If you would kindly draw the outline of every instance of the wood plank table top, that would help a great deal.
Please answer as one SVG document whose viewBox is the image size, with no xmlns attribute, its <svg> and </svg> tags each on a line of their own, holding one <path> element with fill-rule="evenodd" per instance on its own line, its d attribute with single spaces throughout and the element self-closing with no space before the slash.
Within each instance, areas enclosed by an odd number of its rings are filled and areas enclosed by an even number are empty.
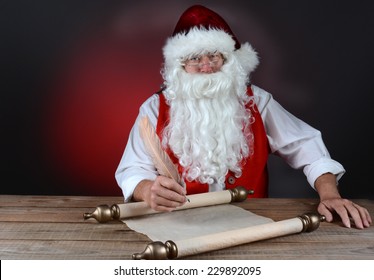
<svg viewBox="0 0 374 280">
<path fill-rule="evenodd" d="M 112 221 L 108 223 L 98 223 L 95 219 L 83 220 L 83 214 L 93 212 L 98 205 L 105 204 L 109 205 L 123 203 L 123 198 L 103 196 L 99 197 L 83 196 L 44 196 L 0 195 L 0 260 L 7 260 L 116 260 L 130 260 L 133 253 L 141 253 L 151 240 L 146 236 L 129 229 L 126 224 L 119 221 Z M 312 232 L 296 234 L 268 239 L 219 250 L 186 257 L 185 259 L 224 260 L 244 260 L 248 259 L 267 260 L 275 259 L 292 260 L 327 260 L 331 259 L 368 260 L 374 260 L 374 226 L 363 230 L 344 228 L 339 221 L 332 223 L 323 222 L 318 229 Z M 315 212 L 318 203 L 318 199 L 295 199 L 269 198 L 267 199 L 250 199 L 244 202 L 234 204 L 262 216 L 268 217 L 276 221 L 293 218 L 308 212 Z M 354 202 L 366 207 L 374 218 L 374 201 L 361 199 Z"/>
</svg>

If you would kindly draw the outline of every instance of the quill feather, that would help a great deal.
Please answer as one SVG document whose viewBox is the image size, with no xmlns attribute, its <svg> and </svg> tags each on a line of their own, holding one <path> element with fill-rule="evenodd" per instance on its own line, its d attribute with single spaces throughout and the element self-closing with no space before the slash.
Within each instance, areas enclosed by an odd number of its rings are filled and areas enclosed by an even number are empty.
<svg viewBox="0 0 374 280">
<path fill-rule="evenodd" d="M 184 186 L 184 181 L 182 180 L 177 168 L 170 158 L 168 154 L 163 150 L 159 138 L 155 132 L 154 128 L 150 124 L 147 115 L 140 120 L 139 129 L 140 135 L 142 139 L 146 149 L 150 155 L 155 166 L 159 174 L 166 177 L 171 178 L 178 182 L 180 185 Z"/>
</svg>

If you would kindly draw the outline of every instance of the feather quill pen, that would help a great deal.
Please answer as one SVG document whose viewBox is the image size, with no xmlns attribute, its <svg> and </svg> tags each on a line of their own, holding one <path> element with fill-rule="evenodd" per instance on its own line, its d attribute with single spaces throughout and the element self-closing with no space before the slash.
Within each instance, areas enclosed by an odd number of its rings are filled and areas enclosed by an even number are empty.
<svg viewBox="0 0 374 280">
<path fill-rule="evenodd" d="M 145 116 L 140 120 L 139 125 L 139 132 L 144 144 L 146 149 L 150 155 L 155 166 L 159 174 L 166 177 L 174 179 L 177 182 L 182 186 L 185 187 L 185 184 L 180 175 L 176 166 L 172 161 L 167 153 L 163 149 L 161 145 L 160 140 L 156 133 L 154 129 L 151 125 L 147 116 Z"/>
</svg>

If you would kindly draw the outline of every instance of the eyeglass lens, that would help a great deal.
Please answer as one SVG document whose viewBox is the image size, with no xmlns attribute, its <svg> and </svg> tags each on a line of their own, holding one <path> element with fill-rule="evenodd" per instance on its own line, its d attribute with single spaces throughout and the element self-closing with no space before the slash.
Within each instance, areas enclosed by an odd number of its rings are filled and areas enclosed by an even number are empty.
<svg viewBox="0 0 374 280">
<path fill-rule="evenodd" d="M 186 65 L 194 67 L 201 67 L 207 63 L 209 63 L 210 66 L 214 66 L 222 57 L 223 56 L 219 53 L 207 53 L 209 54 L 196 56 L 186 60 L 185 62 L 185 66 Z M 207 60 L 205 59 L 206 57 L 207 59 Z"/>
</svg>

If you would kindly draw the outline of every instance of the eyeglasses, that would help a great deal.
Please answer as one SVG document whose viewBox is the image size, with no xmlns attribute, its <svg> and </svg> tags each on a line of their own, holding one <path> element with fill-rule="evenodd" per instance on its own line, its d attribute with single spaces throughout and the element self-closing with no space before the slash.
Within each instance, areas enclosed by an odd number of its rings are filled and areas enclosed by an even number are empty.
<svg viewBox="0 0 374 280">
<path fill-rule="evenodd" d="M 215 53 L 209 53 L 202 55 L 194 56 L 189 58 L 185 60 L 180 64 L 183 66 L 195 67 L 202 68 L 205 64 L 209 64 L 210 68 L 216 66 L 219 62 L 223 60 L 223 56 L 222 54 L 218 52 L 213 52 Z M 206 62 L 206 59 L 203 58 L 208 58 Z"/>
</svg>

